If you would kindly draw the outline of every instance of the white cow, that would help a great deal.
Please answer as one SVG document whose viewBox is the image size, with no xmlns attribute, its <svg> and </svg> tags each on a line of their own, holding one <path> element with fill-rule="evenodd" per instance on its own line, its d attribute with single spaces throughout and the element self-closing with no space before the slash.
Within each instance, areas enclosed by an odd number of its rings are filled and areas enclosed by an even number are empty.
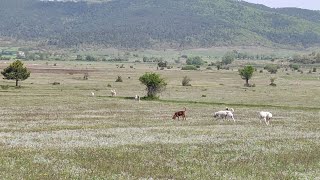
<svg viewBox="0 0 320 180">
<path fill-rule="evenodd" d="M 111 93 L 112 97 L 116 96 L 117 94 L 115 90 L 113 90 L 115 89 L 111 90 Z"/>
<path fill-rule="evenodd" d="M 224 117 L 224 119 L 231 118 L 235 123 L 235 120 L 232 112 L 230 111 L 224 110 L 226 111 L 219 111 L 214 113 L 214 117 L 219 117 L 223 119 Z"/>
<path fill-rule="evenodd" d="M 260 113 L 259 111 L 260 124 L 262 121 L 263 118 L 264 120 L 267 125 L 269 125 L 272 117 L 272 114 L 269 112 L 261 111 Z"/>
<path fill-rule="evenodd" d="M 139 95 L 135 95 L 135 100 L 139 102 L 140 102 L 140 96 Z"/>
</svg>

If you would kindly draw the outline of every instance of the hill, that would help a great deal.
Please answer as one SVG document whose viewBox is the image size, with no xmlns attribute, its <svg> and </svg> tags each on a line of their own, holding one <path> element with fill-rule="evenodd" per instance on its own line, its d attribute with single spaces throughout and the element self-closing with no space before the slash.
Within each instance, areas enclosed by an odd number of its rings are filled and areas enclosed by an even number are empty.
<svg viewBox="0 0 320 180">
<path fill-rule="evenodd" d="M 275 45 L 301 47 L 308 47 L 320 44 L 320 12 L 293 8 L 275 9 L 240 1 L 228 0 L 127 0 L 117 0 L 95 3 L 66 1 L 8 0 L 3 0 L 0 10 L 0 36 L 33 41 L 40 41 L 46 44 L 67 47 L 85 44 L 96 44 L 115 47 L 138 48 L 150 48 L 159 45 L 174 47 L 205 47 L 227 45 L 259 45 L 270 46 Z"/>
</svg>

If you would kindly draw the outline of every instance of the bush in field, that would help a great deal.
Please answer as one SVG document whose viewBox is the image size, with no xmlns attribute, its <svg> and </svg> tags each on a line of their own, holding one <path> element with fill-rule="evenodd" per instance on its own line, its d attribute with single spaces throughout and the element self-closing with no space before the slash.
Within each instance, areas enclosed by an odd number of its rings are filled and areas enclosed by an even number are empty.
<svg viewBox="0 0 320 180">
<path fill-rule="evenodd" d="M 167 61 L 162 61 L 158 63 L 158 67 L 167 67 Z"/>
<path fill-rule="evenodd" d="M 182 80 L 182 86 L 191 86 L 190 82 L 191 80 L 188 76 L 184 76 Z"/>
<path fill-rule="evenodd" d="M 313 72 L 317 72 L 317 68 L 314 67 L 312 71 Z"/>
<path fill-rule="evenodd" d="M 253 75 L 254 69 L 253 67 L 249 65 L 250 66 L 246 66 L 242 69 L 239 69 L 239 75 L 242 76 L 240 77 L 246 81 L 246 82 L 245 86 L 249 87 L 250 86 L 249 81 Z"/>
<path fill-rule="evenodd" d="M 201 57 L 197 56 L 193 57 L 189 57 L 186 61 L 187 65 L 196 65 L 200 66 L 204 64 L 204 62 Z"/>
<path fill-rule="evenodd" d="M 270 77 L 270 85 L 272 86 L 276 86 L 276 84 L 274 83 L 276 79 L 276 77 L 272 77 L 271 79 Z"/>
<path fill-rule="evenodd" d="M 227 52 L 222 58 L 222 64 L 226 65 L 230 64 L 234 61 L 235 57 L 235 54 L 232 52 Z"/>
<path fill-rule="evenodd" d="M 120 76 L 118 76 L 115 82 L 123 82 L 122 77 Z"/>
<path fill-rule="evenodd" d="M 290 64 L 289 67 L 294 70 L 298 70 L 299 68 L 299 66 L 295 64 Z"/>
<path fill-rule="evenodd" d="M 188 65 L 183 67 L 182 66 L 181 70 L 197 70 L 197 67 L 196 67 L 192 65 Z"/>
<path fill-rule="evenodd" d="M 85 58 L 86 61 L 96 61 L 96 58 L 90 55 L 87 55 Z"/>
<path fill-rule="evenodd" d="M 163 78 L 161 78 L 159 74 L 153 73 L 145 73 L 144 75 L 139 78 L 139 81 L 146 86 L 147 94 L 147 98 L 150 99 L 156 99 L 160 98 L 156 95 L 161 92 L 165 89 L 165 88 L 167 84 Z"/>
<path fill-rule="evenodd" d="M 265 66 L 264 69 L 265 69 L 272 74 L 276 74 L 278 69 L 279 69 L 279 66 L 273 64 L 269 64 Z"/>
</svg>

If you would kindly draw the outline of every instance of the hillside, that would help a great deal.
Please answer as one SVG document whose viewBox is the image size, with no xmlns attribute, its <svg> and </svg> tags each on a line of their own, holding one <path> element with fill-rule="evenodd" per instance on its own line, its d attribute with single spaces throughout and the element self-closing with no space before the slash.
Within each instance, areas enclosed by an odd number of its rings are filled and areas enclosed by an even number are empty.
<svg viewBox="0 0 320 180">
<path fill-rule="evenodd" d="M 231 0 L 117 0 L 98 3 L 46 1 L 28 0 L 2 0 L 0 8 L 0 36 L 33 41 L 40 41 L 45 44 L 66 47 L 84 44 L 98 44 L 110 47 L 149 48 L 159 45 L 164 45 L 172 47 L 205 47 L 227 45 L 263 45 L 268 46 L 277 45 L 301 47 L 307 47 L 320 44 L 320 12 L 292 8 L 280 9 L 275 9 L 264 6 Z"/>
</svg>

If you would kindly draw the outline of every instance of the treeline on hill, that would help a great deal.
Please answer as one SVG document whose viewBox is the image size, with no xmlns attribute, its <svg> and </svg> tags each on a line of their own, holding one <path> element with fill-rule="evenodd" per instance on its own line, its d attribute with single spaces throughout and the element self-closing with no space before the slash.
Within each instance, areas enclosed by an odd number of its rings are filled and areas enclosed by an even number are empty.
<svg viewBox="0 0 320 180">
<path fill-rule="evenodd" d="M 36 40 L 48 45 L 55 45 L 67 47 L 85 44 L 96 44 L 115 47 L 136 48 L 151 48 L 159 44 L 163 44 L 173 47 L 206 47 L 218 45 L 265 45 L 280 44 L 288 46 L 301 46 L 305 47 L 320 44 L 320 12 L 290 8 L 282 9 L 274 9 L 259 5 L 255 5 L 241 1 L 227 0 L 160 0 L 118 0 L 101 3 L 71 2 L 27 0 L 2 0 L 0 8 L 0 36 L 10 37 L 15 39 Z"/>
</svg>

